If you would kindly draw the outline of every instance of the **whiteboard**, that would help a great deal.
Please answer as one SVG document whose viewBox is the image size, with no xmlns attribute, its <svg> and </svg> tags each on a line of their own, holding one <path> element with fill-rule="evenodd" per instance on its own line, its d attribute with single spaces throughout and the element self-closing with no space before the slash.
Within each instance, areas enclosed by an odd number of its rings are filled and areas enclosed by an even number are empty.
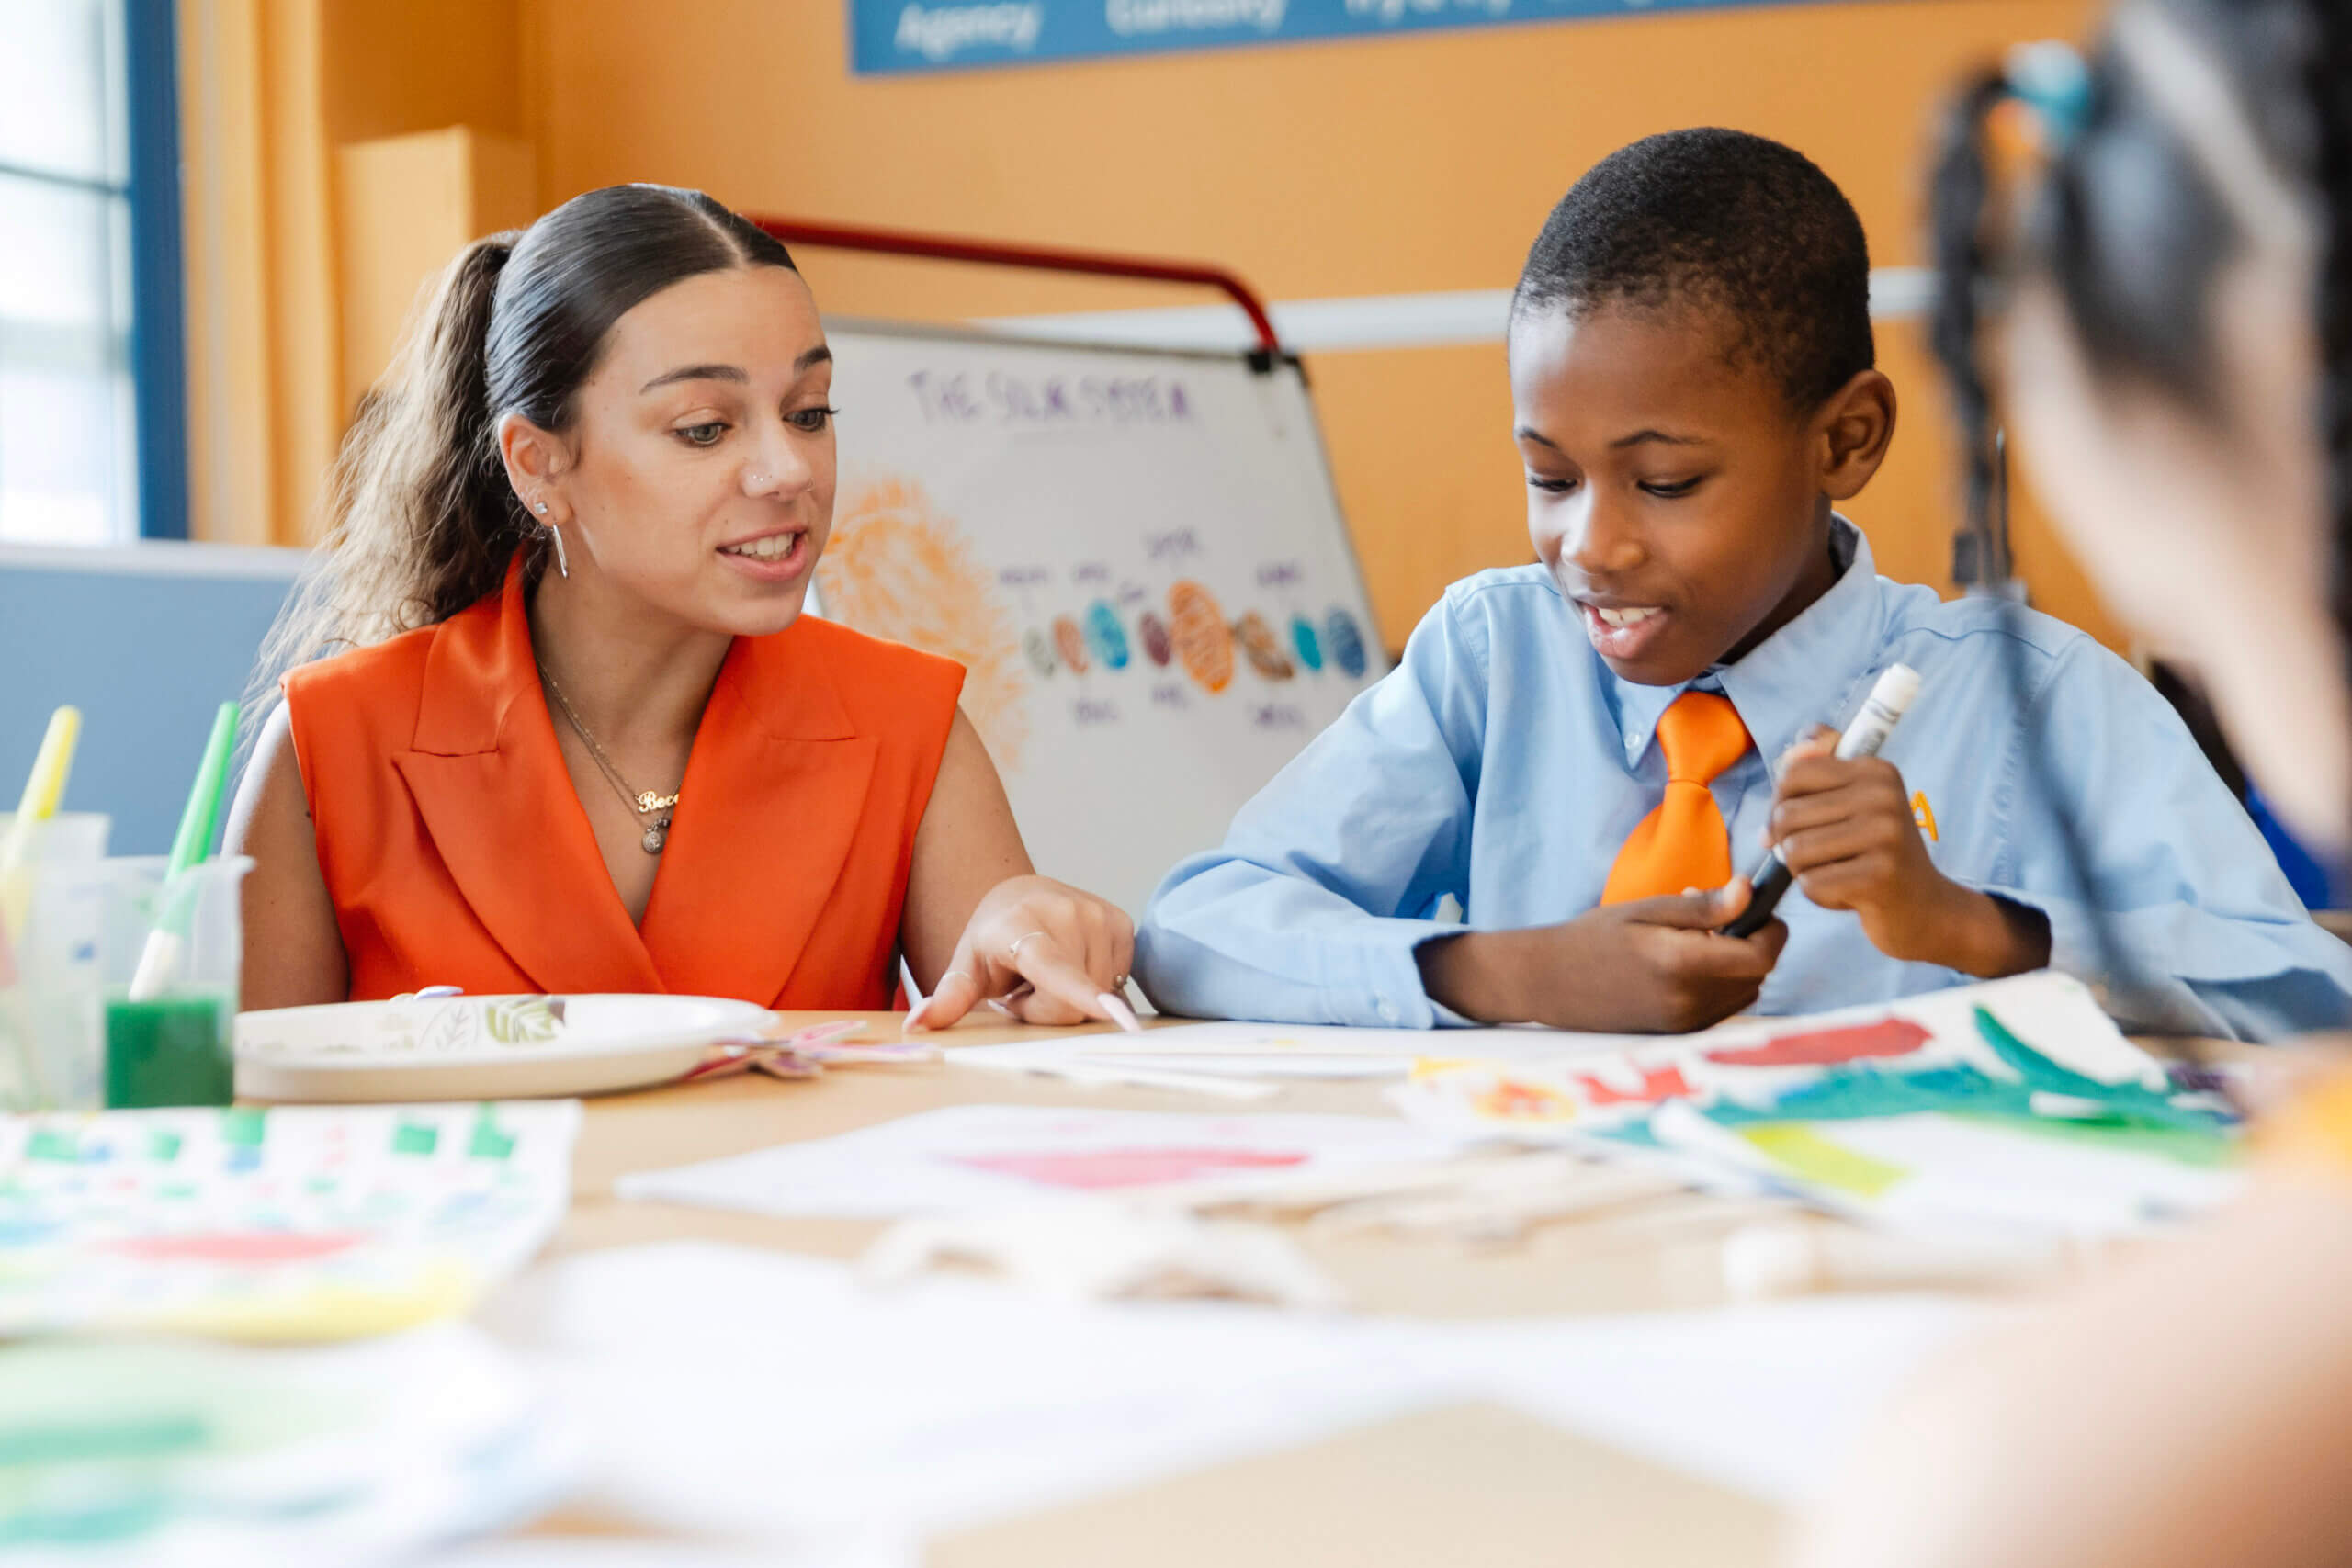
<svg viewBox="0 0 2352 1568">
<path fill-rule="evenodd" d="M 1387 667 L 1332 487 L 1304 377 L 1293 364 L 1259 373 L 1241 356 L 1154 353 L 833 322 L 839 476 L 832 535 L 815 571 L 819 614 L 954 659 L 968 671 L 961 703 L 996 761 L 1036 868 L 1139 912 L 1159 880 L 1182 856 L 1219 843 L 1235 811 Z"/>
</svg>

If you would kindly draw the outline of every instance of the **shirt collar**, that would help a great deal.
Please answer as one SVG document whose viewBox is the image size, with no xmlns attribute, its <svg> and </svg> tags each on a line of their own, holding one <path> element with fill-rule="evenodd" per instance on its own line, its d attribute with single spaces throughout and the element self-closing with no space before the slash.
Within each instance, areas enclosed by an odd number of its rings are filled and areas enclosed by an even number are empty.
<svg viewBox="0 0 2352 1568">
<path fill-rule="evenodd" d="M 1776 757 L 1814 724 L 1839 722 L 1847 716 L 1884 641 L 1886 612 L 1882 587 L 1867 539 L 1849 519 L 1832 514 L 1831 550 L 1840 576 L 1818 600 L 1735 664 L 1714 666 L 1691 682 L 1670 687 L 1639 685 L 1619 679 L 1596 659 L 1616 714 L 1628 767 L 1637 764 L 1653 739 L 1658 717 L 1687 689 L 1720 691 L 1733 702 L 1762 757 Z"/>
</svg>

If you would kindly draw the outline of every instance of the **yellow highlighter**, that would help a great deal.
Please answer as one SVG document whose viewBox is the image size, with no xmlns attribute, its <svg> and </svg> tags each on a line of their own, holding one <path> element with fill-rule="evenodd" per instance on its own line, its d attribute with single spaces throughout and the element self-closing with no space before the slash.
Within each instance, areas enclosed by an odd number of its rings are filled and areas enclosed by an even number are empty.
<svg viewBox="0 0 2352 1568">
<path fill-rule="evenodd" d="M 51 718 L 7 834 L 0 840 L 0 930 L 12 941 L 22 935 L 31 893 L 30 854 L 39 826 L 54 816 L 65 789 L 81 728 L 81 714 L 71 705 L 57 707 Z"/>
</svg>

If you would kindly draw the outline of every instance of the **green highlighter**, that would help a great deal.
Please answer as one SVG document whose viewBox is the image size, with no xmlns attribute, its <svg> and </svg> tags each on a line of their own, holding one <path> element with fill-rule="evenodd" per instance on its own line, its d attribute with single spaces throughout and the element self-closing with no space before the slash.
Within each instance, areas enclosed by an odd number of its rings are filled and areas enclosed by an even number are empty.
<svg viewBox="0 0 2352 1568">
<path fill-rule="evenodd" d="M 238 702 L 221 704 L 175 839 L 158 903 L 157 922 L 148 937 L 129 991 L 131 1001 L 151 1001 L 169 989 L 177 975 L 192 924 L 199 885 L 190 873 L 207 858 L 218 824 L 240 712 Z"/>
</svg>

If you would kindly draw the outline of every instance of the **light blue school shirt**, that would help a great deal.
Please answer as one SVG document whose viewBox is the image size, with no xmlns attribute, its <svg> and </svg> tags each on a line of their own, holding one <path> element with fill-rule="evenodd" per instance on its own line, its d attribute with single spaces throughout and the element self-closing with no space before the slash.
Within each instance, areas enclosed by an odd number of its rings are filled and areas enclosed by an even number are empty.
<svg viewBox="0 0 2352 1568">
<path fill-rule="evenodd" d="M 2160 694 L 2092 638 L 2050 617 L 1893 582 L 1877 575 L 1866 540 L 1841 517 L 1832 541 L 1845 570 L 1822 598 L 1745 657 L 1690 683 L 1730 697 L 1756 746 L 1711 784 L 1742 871 L 1754 863 L 1774 793 L 1768 764 L 1815 723 L 1844 724 L 1886 665 L 1901 660 L 1921 672 L 1923 691 L 1881 754 L 1899 767 L 1919 819 L 1935 825 L 1928 853 L 1945 876 L 2046 914 L 2053 964 L 2101 988 L 2110 1012 L 2142 1029 L 2256 1038 L 2342 1024 L 2352 1013 L 2352 949 L 2313 925 L 2248 818 Z M 1179 863 L 1155 893 L 1137 934 L 1136 976 L 1161 1010 L 1196 1016 L 1413 1028 L 1464 1021 L 1426 995 L 1414 950 L 1463 927 L 1437 917 L 1450 894 L 1469 928 L 1508 929 L 1559 923 L 1595 908 L 1618 849 L 1663 795 L 1667 766 L 1653 736 L 1659 715 L 1685 688 L 1626 683 L 1610 671 L 1544 567 L 1488 570 L 1453 585 L 1411 636 L 1400 666 L 1359 698 L 1238 814 L 1223 846 Z M 1779 907 L 1790 936 L 1757 1010 L 1781 1015 L 1889 999 L 1967 981 L 1961 972 L 1885 957 L 1851 914 L 1823 910 L 1793 889 Z M 2078 825 L 2120 976 L 2103 972 L 2090 912 L 2067 865 L 2057 808 Z M 2019 640 L 2023 710 L 2007 675 L 2001 642 Z M 2025 750 L 2030 733 L 2047 749 L 2047 793 Z"/>
</svg>

